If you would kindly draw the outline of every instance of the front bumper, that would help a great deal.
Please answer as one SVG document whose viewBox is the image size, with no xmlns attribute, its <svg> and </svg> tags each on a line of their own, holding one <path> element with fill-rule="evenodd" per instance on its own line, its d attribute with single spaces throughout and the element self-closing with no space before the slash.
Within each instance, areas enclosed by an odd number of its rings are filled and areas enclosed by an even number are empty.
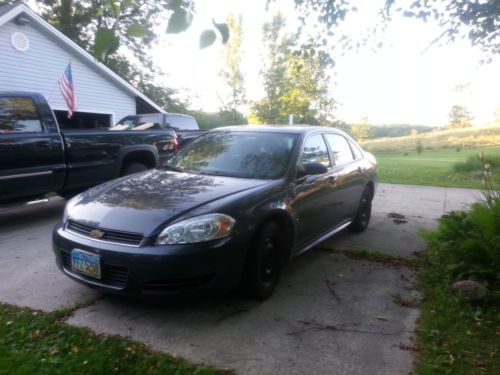
<svg viewBox="0 0 500 375">
<path fill-rule="evenodd" d="M 53 248 L 58 266 L 65 275 L 81 283 L 115 293 L 129 295 L 165 295 L 208 294 L 221 293 L 235 288 L 241 279 L 249 238 L 245 234 L 205 243 L 157 246 L 150 245 L 134 247 L 95 241 L 64 230 L 61 222 L 53 230 Z M 71 268 L 71 252 L 74 248 L 100 255 L 102 275 L 100 280 L 73 272 Z"/>
</svg>

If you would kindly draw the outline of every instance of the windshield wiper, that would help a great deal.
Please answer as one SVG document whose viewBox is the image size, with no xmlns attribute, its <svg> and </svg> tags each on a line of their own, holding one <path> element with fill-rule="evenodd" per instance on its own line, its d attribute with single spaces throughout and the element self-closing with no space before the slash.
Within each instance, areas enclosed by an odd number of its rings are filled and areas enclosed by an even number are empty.
<svg viewBox="0 0 500 375">
<path fill-rule="evenodd" d="M 184 170 L 178 167 L 176 167 L 172 165 L 168 164 L 164 164 L 163 167 L 163 168 L 174 171 L 179 172 L 184 172 Z"/>
</svg>

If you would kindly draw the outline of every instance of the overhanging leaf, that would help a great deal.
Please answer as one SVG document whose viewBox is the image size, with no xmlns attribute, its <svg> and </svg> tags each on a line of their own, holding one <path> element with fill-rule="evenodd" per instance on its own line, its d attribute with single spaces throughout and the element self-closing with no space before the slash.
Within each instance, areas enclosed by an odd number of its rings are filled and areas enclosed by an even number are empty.
<svg viewBox="0 0 500 375">
<path fill-rule="evenodd" d="M 213 24 L 216 29 L 218 30 L 221 35 L 223 44 L 226 44 L 229 39 L 230 35 L 229 28 L 227 24 L 225 23 L 216 23 L 213 19 Z"/>
<path fill-rule="evenodd" d="M 214 30 L 206 30 L 202 32 L 200 36 L 200 40 L 199 45 L 201 50 L 202 49 L 208 47 L 213 44 L 216 39 L 216 34 Z"/>
<path fill-rule="evenodd" d="M 95 57 L 102 62 L 106 57 L 106 56 L 114 52 L 118 49 L 119 45 L 119 39 L 114 33 L 114 32 L 106 28 L 100 28 L 96 31 L 93 49 Z"/>
<path fill-rule="evenodd" d="M 147 32 L 147 28 L 144 26 L 138 23 L 134 23 L 127 27 L 127 35 L 134 37 L 140 38 L 145 36 Z"/>
<path fill-rule="evenodd" d="M 173 34 L 179 33 L 183 32 L 188 29 L 191 24 L 192 20 L 192 14 L 184 9 L 182 8 L 177 8 L 171 16 L 167 26 L 166 33 Z"/>
</svg>

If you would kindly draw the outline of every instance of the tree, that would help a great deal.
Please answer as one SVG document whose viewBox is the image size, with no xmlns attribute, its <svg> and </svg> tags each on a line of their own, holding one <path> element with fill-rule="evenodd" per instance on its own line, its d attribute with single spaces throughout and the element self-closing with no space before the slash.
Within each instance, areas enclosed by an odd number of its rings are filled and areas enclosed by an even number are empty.
<svg viewBox="0 0 500 375">
<path fill-rule="evenodd" d="M 246 103 L 246 94 L 244 78 L 241 70 L 242 54 L 241 48 L 242 40 L 242 17 L 235 18 L 233 14 L 229 14 L 226 21 L 230 31 L 231 37 L 224 47 L 224 58 L 225 64 L 220 70 L 219 75 L 223 80 L 228 89 L 229 93 L 222 98 L 221 97 L 222 111 L 237 111 L 240 107 Z"/>
<path fill-rule="evenodd" d="M 283 31 L 287 20 L 280 14 L 276 14 L 270 23 L 266 23 L 263 28 L 263 41 L 267 51 L 267 60 L 262 71 L 264 79 L 265 98 L 254 103 L 252 107 L 252 117 L 263 123 L 288 123 L 288 115 L 294 115 L 295 123 L 303 123 L 318 124 L 327 122 L 331 118 L 334 105 L 333 101 L 329 94 L 329 78 L 327 70 L 331 61 L 327 56 L 316 49 L 316 44 L 311 40 L 303 48 L 302 53 L 293 50 L 297 42 L 297 36 L 287 34 Z"/>
<path fill-rule="evenodd" d="M 451 0 L 446 2 L 422 0 L 415 0 L 408 2 L 393 0 L 386 0 L 378 12 L 382 19 L 378 24 L 378 29 L 372 30 L 371 34 L 376 35 L 380 28 L 384 28 L 391 20 L 394 12 L 398 13 L 406 17 L 419 18 L 425 21 L 431 18 L 437 20 L 441 28 L 441 33 L 437 35 L 434 42 L 442 40 L 452 42 L 458 38 L 468 38 L 474 46 L 477 46 L 487 53 L 489 58 L 500 53 L 500 4 L 498 0 Z M 296 8 L 300 15 L 300 19 L 304 25 L 312 19 L 315 24 L 318 20 L 324 27 L 317 31 L 317 35 L 324 38 L 325 35 L 331 36 L 342 31 L 338 26 L 353 12 L 358 10 L 353 0 L 334 0 L 330 1 L 318 0 L 294 0 Z M 353 48 L 352 43 L 346 35 L 342 35 L 340 39 L 344 48 Z"/>
<path fill-rule="evenodd" d="M 361 123 L 362 124 L 356 124 L 352 125 L 351 130 L 352 133 L 355 139 L 359 141 L 363 141 L 369 139 L 370 137 L 371 126 L 369 124 L 365 124 Z"/>
<path fill-rule="evenodd" d="M 473 118 L 472 117 L 466 106 L 460 105 L 454 105 L 450 111 L 449 116 L 450 123 L 449 128 L 464 128 L 472 126 L 471 122 Z"/>
</svg>

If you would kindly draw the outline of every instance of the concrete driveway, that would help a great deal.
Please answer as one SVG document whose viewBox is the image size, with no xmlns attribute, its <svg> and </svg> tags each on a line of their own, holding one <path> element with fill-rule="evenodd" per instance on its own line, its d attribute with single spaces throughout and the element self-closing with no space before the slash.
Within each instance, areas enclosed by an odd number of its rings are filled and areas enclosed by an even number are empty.
<svg viewBox="0 0 500 375">
<path fill-rule="evenodd" d="M 410 256 L 425 246 L 416 233 L 418 228 L 434 228 L 436 218 L 452 209 L 462 208 L 476 199 L 479 194 L 476 190 L 380 184 L 374 203 L 372 222 L 368 230 L 356 235 L 346 232 L 324 243 L 321 247 L 290 262 L 283 276 L 282 282 L 275 295 L 266 303 L 255 303 L 235 294 L 197 300 L 156 303 L 139 302 L 106 295 L 79 285 L 64 277 L 55 267 L 50 243 L 51 229 L 62 213 L 64 202 L 56 198 L 46 205 L 0 213 L 0 301 L 49 311 L 85 304 L 83 308 L 76 308 L 67 322 L 74 325 L 89 327 L 98 332 L 124 335 L 150 344 L 153 348 L 183 357 L 195 363 L 207 363 L 222 368 L 232 368 L 243 374 L 407 374 L 412 368 L 412 334 L 418 310 L 402 306 L 401 300 L 418 301 L 411 270 L 346 257 L 339 250 L 358 248 L 375 250 L 394 255 Z"/>
</svg>

